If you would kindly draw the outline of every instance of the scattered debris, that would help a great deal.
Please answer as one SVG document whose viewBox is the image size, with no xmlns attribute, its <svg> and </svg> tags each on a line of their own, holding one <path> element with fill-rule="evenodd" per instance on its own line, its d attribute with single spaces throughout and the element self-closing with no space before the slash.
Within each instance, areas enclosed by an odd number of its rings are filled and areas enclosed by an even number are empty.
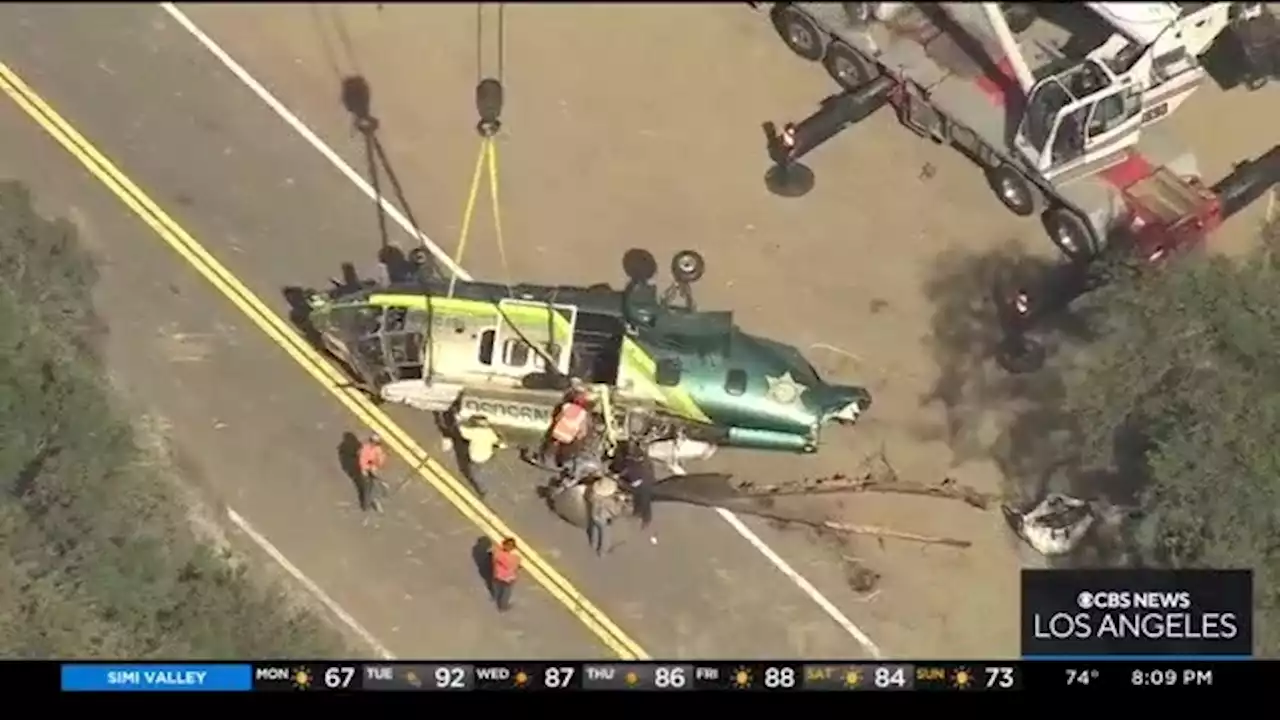
<svg viewBox="0 0 1280 720">
<path fill-rule="evenodd" d="M 866 461 L 861 469 L 853 475 L 838 474 L 829 476 L 775 484 L 758 484 L 748 481 L 738 484 L 734 488 L 739 496 L 761 499 L 785 496 L 856 492 L 875 492 L 919 495 L 938 498 L 959 500 L 984 511 L 1001 500 L 1000 496 L 981 492 L 971 487 L 959 484 L 952 478 L 944 478 L 941 482 L 930 484 L 902 480 L 887 458 L 885 451 L 882 447 L 877 453 Z"/>
</svg>

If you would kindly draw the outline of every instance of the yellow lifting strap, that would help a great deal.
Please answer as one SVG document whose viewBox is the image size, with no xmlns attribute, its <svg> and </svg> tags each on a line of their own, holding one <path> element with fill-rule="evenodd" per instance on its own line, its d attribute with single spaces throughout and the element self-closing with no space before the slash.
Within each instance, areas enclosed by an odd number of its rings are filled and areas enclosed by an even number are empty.
<svg viewBox="0 0 1280 720">
<path fill-rule="evenodd" d="M 496 33 L 492 39 L 496 55 L 496 74 L 486 74 L 485 52 L 486 22 L 486 3 L 476 3 L 477 61 L 477 84 L 475 90 L 475 105 L 479 119 L 477 130 L 481 137 L 481 141 L 471 184 L 469 189 L 460 230 L 460 235 L 453 261 L 459 268 L 464 256 L 483 176 L 487 170 L 495 237 L 506 282 L 510 286 L 510 273 L 507 260 L 501 222 L 498 176 L 498 153 L 495 138 L 501 127 L 500 118 L 504 102 L 505 30 L 505 3 L 496 3 Z M 453 297 L 458 276 L 452 275 L 447 296 Z"/>
<path fill-rule="evenodd" d="M 598 401 L 598 407 L 603 419 L 604 429 L 603 433 L 606 456 L 613 456 L 616 451 L 618 440 L 618 430 L 614 420 L 612 405 L 612 388 L 606 384 L 594 384 L 593 388 Z"/>
<path fill-rule="evenodd" d="M 486 127 L 482 119 L 481 126 L 481 142 L 464 210 L 459 239 L 453 260 L 460 267 L 465 252 L 481 186 L 487 171 L 490 198 L 495 237 L 504 275 L 509 281 L 510 275 L 507 259 L 501 219 L 498 168 L 498 150 L 495 136 L 498 127 L 490 126 Z M 450 281 L 448 296 L 453 297 L 457 278 L 455 274 Z"/>
</svg>

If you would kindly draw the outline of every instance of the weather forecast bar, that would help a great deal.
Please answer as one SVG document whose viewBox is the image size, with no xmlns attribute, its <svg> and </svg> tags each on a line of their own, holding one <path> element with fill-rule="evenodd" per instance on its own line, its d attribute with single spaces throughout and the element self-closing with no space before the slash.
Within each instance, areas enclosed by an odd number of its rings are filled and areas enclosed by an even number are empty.
<svg viewBox="0 0 1280 720">
<path fill-rule="evenodd" d="M 1238 689 L 1263 686 L 1276 680 L 1278 666 L 1264 661 L 1239 662 L 1224 659 L 1173 657 L 1162 659 L 1080 657 L 1072 659 L 1018 661 L 877 662 L 853 661 L 810 663 L 791 661 L 594 663 L 572 662 L 473 662 L 255 664 L 254 689 L 343 691 L 536 692 L 722 691 L 737 692 L 887 692 L 920 691 L 981 692 L 1041 691 L 1175 687 L 1209 689 Z"/>
<path fill-rule="evenodd" d="M 372 662 L 294 661 L 239 663 L 68 663 L 10 662 L 4 664 L 6 685 L 31 689 L 60 687 L 63 692 L 379 692 L 674 692 L 697 691 L 758 692 L 859 692 L 948 691 L 952 692 L 1051 691 L 1087 692 L 1092 689 L 1159 688 L 1242 689 L 1272 686 L 1280 676 L 1277 664 L 1265 661 L 1233 661 L 1220 658 L 1127 658 L 1084 656 L 1020 661 L 884 662 L 847 661 L 812 663 L 790 661 L 597 663 L 593 662 Z"/>
</svg>

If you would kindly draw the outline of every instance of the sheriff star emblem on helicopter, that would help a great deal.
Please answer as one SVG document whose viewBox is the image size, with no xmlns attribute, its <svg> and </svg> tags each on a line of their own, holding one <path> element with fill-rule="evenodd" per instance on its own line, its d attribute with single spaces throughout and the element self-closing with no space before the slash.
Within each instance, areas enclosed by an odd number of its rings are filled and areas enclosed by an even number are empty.
<svg viewBox="0 0 1280 720">
<path fill-rule="evenodd" d="M 768 397 L 781 405 L 790 405 L 795 403 L 806 389 L 793 378 L 789 371 L 778 377 L 765 376 L 768 387 Z"/>
</svg>

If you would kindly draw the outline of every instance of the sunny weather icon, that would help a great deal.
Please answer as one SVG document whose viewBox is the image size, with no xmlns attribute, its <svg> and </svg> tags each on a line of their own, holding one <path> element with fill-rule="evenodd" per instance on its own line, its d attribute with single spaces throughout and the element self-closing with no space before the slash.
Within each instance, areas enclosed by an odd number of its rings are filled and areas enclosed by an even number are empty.
<svg viewBox="0 0 1280 720">
<path fill-rule="evenodd" d="M 312 681 L 312 673 L 309 667 L 296 667 L 291 672 L 291 676 L 293 687 L 298 690 L 305 690 L 309 688 Z"/>
</svg>

